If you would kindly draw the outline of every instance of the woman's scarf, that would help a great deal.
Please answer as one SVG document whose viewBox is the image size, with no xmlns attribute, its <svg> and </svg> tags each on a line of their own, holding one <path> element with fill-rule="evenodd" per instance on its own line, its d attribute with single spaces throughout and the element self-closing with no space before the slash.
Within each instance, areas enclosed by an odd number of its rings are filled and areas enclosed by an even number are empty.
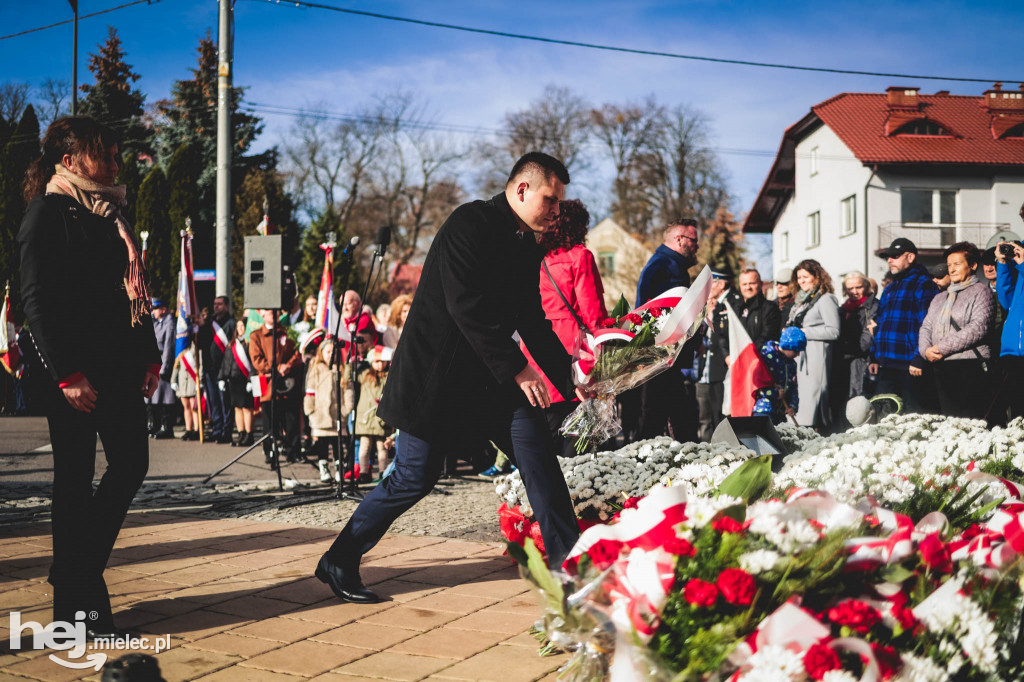
<svg viewBox="0 0 1024 682">
<path fill-rule="evenodd" d="M 790 314 L 789 321 L 790 326 L 802 327 L 803 320 L 821 294 L 821 287 L 816 287 L 809 291 L 801 291 L 796 294 L 794 306 Z"/>
<path fill-rule="evenodd" d="M 973 274 L 962 282 L 951 284 L 946 291 L 947 295 L 946 301 L 940 311 L 938 320 L 936 324 L 934 336 L 935 340 L 941 340 L 953 333 L 951 313 L 958 292 L 978 283 L 977 275 Z"/>
<path fill-rule="evenodd" d="M 855 311 L 863 305 L 867 299 L 867 295 L 858 299 L 853 299 L 852 297 L 848 297 L 842 306 L 843 310 L 849 312 Z"/>
<path fill-rule="evenodd" d="M 46 186 L 46 193 L 58 193 L 68 195 L 80 203 L 89 211 L 103 217 L 113 217 L 120 235 L 128 250 L 128 263 L 123 280 L 131 305 L 131 321 L 133 326 L 140 323 L 143 316 L 151 311 L 151 303 L 145 279 L 144 263 L 134 240 L 130 226 L 120 210 L 127 205 L 125 185 L 108 186 L 97 183 L 72 172 L 61 164 L 56 164 L 55 173 Z"/>
</svg>

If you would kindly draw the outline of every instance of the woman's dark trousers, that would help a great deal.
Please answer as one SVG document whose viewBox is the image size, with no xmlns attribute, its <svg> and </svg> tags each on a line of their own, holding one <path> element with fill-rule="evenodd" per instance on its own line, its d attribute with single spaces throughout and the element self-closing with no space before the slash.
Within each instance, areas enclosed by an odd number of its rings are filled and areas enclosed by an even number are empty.
<svg viewBox="0 0 1024 682">
<path fill-rule="evenodd" d="M 53 562 L 48 580 L 54 587 L 54 620 L 73 621 L 76 611 L 84 611 L 89 627 L 103 628 L 111 625 L 110 604 L 103 573 L 128 509 L 147 472 L 149 459 L 145 407 L 139 385 L 132 388 L 99 386 L 96 406 L 90 414 L 74 410 L 61 395 L 56 396 L 48 417 L 54 464 L 52 510 Z M 97 434 L 102 442 L 107 468 L 97 487 L 93 489 Z"/>
</svg>

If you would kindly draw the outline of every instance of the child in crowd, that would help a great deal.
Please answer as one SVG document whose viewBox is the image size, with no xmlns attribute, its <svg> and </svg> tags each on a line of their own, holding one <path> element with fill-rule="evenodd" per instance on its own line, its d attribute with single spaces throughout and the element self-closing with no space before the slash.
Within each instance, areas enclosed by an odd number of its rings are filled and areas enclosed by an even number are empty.
<svg viewBox="0 0 1024 682">
<path fill-rule="evenodd" d="M 806 348 L 807 340 L 803 331 L 797 327 L 790 326 L 783 329 L 779 341 L 768 340 L 761 349 L 761 356 L 774 381 L 774 385 L 756 389 L 754 394 L 756 401 L 753 410 L 753 416 L 769 416 L 776 425 L 784 422 L 787 416 L 795 416 L 798 406 L 797 373 L 796 357 Z"/>
<path fill-rule="evenodd" d="M 186 350 L 178 356 L 174 364 L 171 377 L 171 387 L 182 403 L 184 413 L 185 431 L 180 439 L 184 441 L 199 441 L 196 383 L 185 365 L 185 356 L 189 354 L 190 362 L 195 366 L 195 360 L 191 350 Z"/>
<path fill-rule="evenodd" d="M 383 390 L 393 352 L 391 348 L 376 346 L 369 354 L 368 360 L 370 367 L 361 371 L 358 376 L 361 387 L 355 419 L 355 435 L 360 438 L 359 453 L 359 483 L 367 483 L 372 481 L 370 455 L 374 450 L 377 455 L 378 474 L 383 474 L 388 465 L 388 450 L 384 442 L 393 430 L 377 418 L 376 412 Z"/>
<path fill-rule="evenodd" d="M 338 369 L 329 366 L 335 345 L 330 337 L 321 342 L 308 366 L 305 385 L 304 412 L 308 419 L 312 440 L 312 448 L 317 457 L 321 482 L 329 482 L 332 478 L 329 466 L 329 456 L 333 454 L 335 465 L 334 480 L 340 480 L 341 460 L 337 449 Z M 342 433 L 346 432 L 347 416 L 351 412 L 354 394 L 348 378 L 349 366 L 345 365 L 341 384 L 342 388 L 341 421 Z"/>
</svg>

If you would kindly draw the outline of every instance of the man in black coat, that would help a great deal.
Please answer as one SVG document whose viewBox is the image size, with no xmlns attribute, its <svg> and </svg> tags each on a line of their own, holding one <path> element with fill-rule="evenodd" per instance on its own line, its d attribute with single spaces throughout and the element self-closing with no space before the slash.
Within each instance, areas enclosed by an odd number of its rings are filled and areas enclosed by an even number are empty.
<svg viewBox="0 0 1024 682">
<path fill-rule="evenodd" d="M 552 565 L 559 565 L 578 538 L 578 524 L 541 409 L 551 404 L 541 373 L 531 368 L 512 336 L 517 331 L 542 369 L 564 395 L 572 395 L 571 360 L 545 316 L 537 283 L 543 252 L 536 241 L 554 222 L 570 176 L 562 163 L 546 154 L 531 152 L 516 162 L 504 191 L 487 201 L 477 201 L 458 207 L 439 230 L 425 260 L 421 278 L 376 415 L 401 431 L 393 471 L 362 501 L 331 548 L 322 556 L 315 573 L 342 601 L 375 603 L 380 597 L 363 586 L 358 573 L 361 557 L 379 542 L 394 520 L 429 492 L 439 478 L 447 450 L 457 443 L 480 438 L 490 439 L 518 465 Z"/>
<path fill-rule="evenodd" d="M 741 272 L 739 278 L 739 288 L 743 301 L 742 306 L 735 311 L 742 320 L 745 328 L 757 349 L 761 349 L 768 340 L 778 340 L 781 332 L 781 314 L 777 305 L 773 302 L 768 301 L 762 293 L 762 283 L 760 275 L 756 269 L 749 268 Z"/>
</svg>

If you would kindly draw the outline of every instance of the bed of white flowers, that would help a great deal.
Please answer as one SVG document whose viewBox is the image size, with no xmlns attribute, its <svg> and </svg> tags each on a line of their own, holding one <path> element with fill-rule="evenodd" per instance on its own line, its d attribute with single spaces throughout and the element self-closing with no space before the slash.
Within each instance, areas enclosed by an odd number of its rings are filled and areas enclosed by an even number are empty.
<svg viewBox="0 0 1024 682">
<path fill-rule="evenodd" d="M 781 492 L 794 487 L 826 490 L 842 502 L 852 502 L 868 496 L 897 511 L 918 490 L 942 483 L 944 488 L 959 482 L 973 493 L 989 486 L 993 493 L 980 495 L 974 505 L 983 505 L 1004 492 L 997 480 L 972 480 L 983 469 L 999 474 L 1011 470 L 1024 471 L 1024 421 L 1015 418 L 1006 428 L 987 429 L 983 421 L 917 414 L 889 416 L 878 424 L 860 426 L 829 437 L 821 437 L 810 428 L 781 425 L 777 429 L 789 453 L 781 470 L 774 476 L 773 487 Z M 606 521 L 631 498 L 643 497 L 656 483 L 685 486 L 691 495 L 699 498 L 713 491 L 735 469 L 754 454 L 746 448 L 719 443 L 681 443 L 662 437 L 631 444 L 617 450 L 585 454 L 561 460 L 561 467 L 579 518 Z M 518 471 L 495 480 L 496 495 L 511 508 L 518 507 L 528 519 L 533 513 Z M 965 477 L 961 482 L 949 477 Z"/>
</svg>

